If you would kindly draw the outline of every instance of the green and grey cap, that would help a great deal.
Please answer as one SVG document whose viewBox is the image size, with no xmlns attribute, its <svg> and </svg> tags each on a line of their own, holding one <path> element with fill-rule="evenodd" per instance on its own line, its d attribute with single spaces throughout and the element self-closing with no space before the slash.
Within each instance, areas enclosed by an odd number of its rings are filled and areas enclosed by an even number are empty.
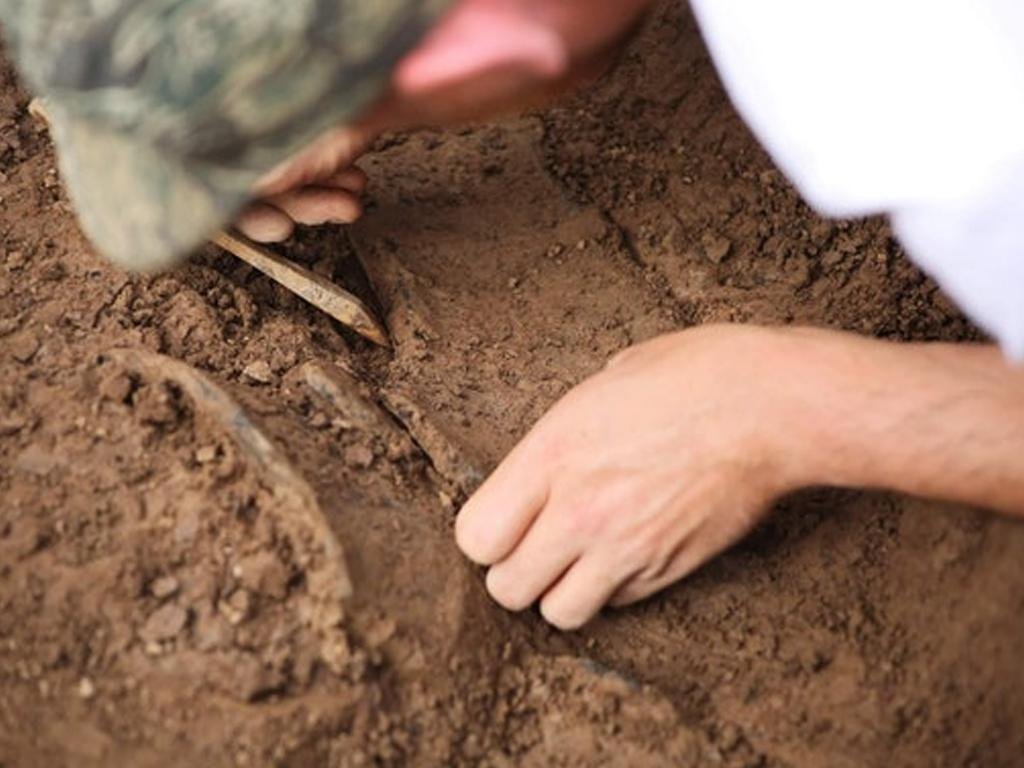
<svg viewBox="0 0 1024 768">
<path fill-rule="evenodd" d="M 422 37 L 452 0 L 69 0 L 0 0 L 0 18 L 24 75 L 45 100 L 52 119 L 63 172 L 83 226 L 101 252 L 123 266 L 144 271 L 167 267 L 184 257 L 236 215 L 261 177 L 327 130 L 354 119 L 386 90 L 394 66 Z"/>
</svg>

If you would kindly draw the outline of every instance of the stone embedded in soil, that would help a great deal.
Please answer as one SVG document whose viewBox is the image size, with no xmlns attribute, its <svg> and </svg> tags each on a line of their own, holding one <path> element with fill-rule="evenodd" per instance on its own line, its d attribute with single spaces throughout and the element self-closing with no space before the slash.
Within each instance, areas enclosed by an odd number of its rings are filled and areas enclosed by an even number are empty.
<svg viewBox="0 0 1024 768">
<path fill-rule="evenodd" d="M 718 264 L 722 262 L 729 254 L 732 248 L 732 244 L 730 240 L 718 235 L 707 233 L 701 238 L 701 242 L 704 254 L 711 262 Z"/>
<path fill-rule="evenodd" d="M 206 446 L 198 449 L 195 453 L 195 458 L 196 462 L 202 465 L 209 464 L 216 460 L 218 450 L 216 446 Z"/>
<path fill-rule="evenodd" d="M 77 685 L 76 690 L 78 696 L 84 700 L 90 700 L 96 695 L 96 689 L 94 683 L 88 678 L 82 678 Z"/>
<path fill-rule="evenodd" d="M 245 702 L 252 701 L 282 688 L 287 682 L 286 678 L 281 671 L 266 668 L 259 660 L 248 654 L 244 654 L 233 659 L 229 667 L 224 668 L 224 686 L 238 699 Z"/>
<path fill-rule="evenodd" d="M 398 628 L 397 622 L 392 617 L 384 617 L 374 623 L 365 633 L 364 641 L 369 648 L 374 649 L 382 647 L 396 635 Z"/>
<path fill-rule="evenodd" d="M 0 337 L 5 337 L 15 332 L 20 327 L 21 323 L 20 318 L 14 317 L 0 319 Z"/>
<path fill-rule="evenodd" d="M 193 542 L 201 530 L 201 517 L 200 506 L 204 501 L 201 496 L 195 493 L 186 493 L 177 506 L 177 520 L 173 533 L 175 540 L 181 543 Z"/>
<path fill-rule="evenodd" d="M 366 469 L 372 465 L 375 457 L 373 451 L 368 447 L 364 445 L 354 445 L 344 450 L 344 459 L 347 465 L 360 469 Z"/>
<path fill-rule="evenodd" d="M 17 434 L 27 425 L 27 421 L 23 418 L 10 416 L 11 417 L 0 417 L 0 437 L 8 437 Z"/>
<path fill-rule="evenodd" d="M 157 642 L 172 639 L 181 633 L 187 625 L 189 616 L 188 611 L 175 603 L 171 603 L 164 606 L 152 613 L 140 632 L 140 637 L 144 640 L 150 642 Z"/>
<path fill-rule="evenodd" d="M 328 633 L 321 643 L 320 658 L 333 673 L 339 675 L 344 674 L 349 664 L 353 659 L 352 649 L 344 632 L 340 628 Z"/>
<path fill-rule="evenodd" d="M 34 443 L 24 450 L 14 462 L 15 469 L 37 476 L 45 476 L 54 470 L 65 465 L 66 461 L 62 458 Z"/>
<path fill-rule="evenodd" d="M 269 384 L 273 379 L 273 373 L 268 363 L 262 359 L 249 364 L 243 369 L 242 373 L 245 378 L 254 383 L 263 384 Z"/>
<path fill-rule="evenodd" d="M 200 600 L 194 606 L 195 619 L 193 630 L 193 635 L 195 646 L 199 651 L 206 652 L 225 648 L 231 643 L 233 631 L 226 618 L 215 610 L 211 600 Z"/>
<path fill-rule="evenodd" d="M 165 576 L 155 579 L 150 586 L 150 591 L 153 596 L 159 599 L 165 599 L 176 595 L 180 588 L 180 583 L 174 576 Z"/>
<path fill-rule="evenodd" d="M 15 523 L 12 529 L 6 538 L 6 552 L 15 558 L 21 558 L 33 554 L 45 546 L 47 542 L 47 536 L 39 521 L 31 518 L 23 518 Z"/>
<path fill-rule="evenodd" d="M 250 593 L 244 589 L 237 589 L 229 596 L 227 600 L 220 602 L 218 609 L 231 625 L 236 626 L 240 624 L 248 618 L 252 607 L 252 602 Z"/>
<path fill-rule="evenodd" d="M 13 358 L 19 362 L 26 364 L 32 361 L 36 355 L 40 347 L 40 342 L 33 332 L 23 332 L 12 339 L 7 345 L 8 350 Z"/>
<path fill-rule="evenodd" d="M 135 395 L 134 409 L 139 419 L 144 423 L 159 426 L 172 424 L 178 420 L 178 414 L 170 394 L 164 387 L 148 385 L 141 388 Z"/>
<path fill-rule="evenodd" d="M 102 398 L 113 402 L 122 403 L 126 402 L 131 392 L 132 386 L 131 378 L 123 373 L 117 373 L 104 379 L 99 386 L 99 392 Z"/>
<path fill-rule="evenodd" d="M 164 651 L 162 644 L 159 641 L 151 640 L 145 642 L 144 651 L 147 656 L 154 657 L 162 655 Z"/>
</svg>

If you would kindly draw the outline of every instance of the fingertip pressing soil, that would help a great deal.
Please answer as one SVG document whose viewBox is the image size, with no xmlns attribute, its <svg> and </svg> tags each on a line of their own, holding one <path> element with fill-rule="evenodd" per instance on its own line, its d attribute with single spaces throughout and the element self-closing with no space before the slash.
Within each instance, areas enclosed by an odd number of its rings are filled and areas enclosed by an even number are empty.
<svg viewBox="0 0 1024 768">
<path fill-rule="evenodd" d="M 808 323 L 903 339 L 976 339 L 977 332 L 906 258 L 881 220 L 830 222 L 814 216 L 758 147 L 727 103 L 692 19 L 674 3 L 663 6 L 611 78 L 544 112 L 488 126 L 387 138 L 365 164 L 374 182 L 367 217 L 353 228 L 304 231 L 281 251 L 375 302 L 394 338 L 393 353 L 373 348 L 234 258 L 210 248 L 174 274 L 127 276 L 99 260 L 77 230 L 46 133 L 26 112 L 28 98 L 5 63 L 0 73 L 0 766 L 304 766 L 435 765 L 1012 766 L 1023 752 L 1024 531 L 1014 523 L 975 511 L 886 495 L 814 490 L 791 497 L 750 539 L 685 582 L 637 608 L 610 612 L 580 633 L 559 636 L 532 613 L 509 615 L 488 601 L 479 571 L 460 558 L 450 532 L 455 508 L 548 407 L 618 350 L 664 332 L 708 322 Z M 245 418 L 225 420 L 159 359 L 179 359 L 236 405 Z M 341 544 L 352 597 L 328 601 L 323 578 L 332 540 Z M 304 493 L 285 497 L 253 449 L 264 437 Z"/>
</svg>

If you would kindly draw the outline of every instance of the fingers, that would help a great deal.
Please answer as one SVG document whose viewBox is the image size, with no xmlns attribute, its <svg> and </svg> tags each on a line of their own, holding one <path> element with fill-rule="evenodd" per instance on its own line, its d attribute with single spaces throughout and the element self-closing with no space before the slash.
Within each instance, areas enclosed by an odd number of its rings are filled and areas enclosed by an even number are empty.
<svg viewBox="0 0 1024 768">
<path fill-rule="evenodd" d="M 541 613 L 547 622 L 564 631 L 579 629 L 594 617 L 608 601 L 628 575 L 623 576 L 613 567 L 608 556 L 603 552 L 591 551 L 583 555 L 544 596 L 540 605 Z"/>
<path fill-rule="evenodd" d="M 364 191 L 368 181 L 366 173 L 352 165 L 325 178 L 321 186 L 310 186 L 294 189 L 268 197 L 247 207 L 238 218 L 235 224 L 237 229 L 252 240 L 263 243 L 278 243 L 287 240 L 294 232 L 295 224 L 314 226 L 328 223 L 347 224 L 355 221 L 362 215 L 362 207 L 358 197 Z"/>
<path fill-rule="evenodd" d="M 265 203 L 254 203 L 245 209 L 235 222 L 235 227 L 244 235 L 254 241 L 262 243 L 278 243 L 287 240 L 294 231 L 294 223 L 291 218 L 280 210 Z"/>
<path fill-rule="evenodd" d="M 375 138 L 375 133 L 362 127 L 345 127 L 329 131 L 300 153 L 281 164 L 261 179 L 255 187 L 255 193 L 260 196 L 270 196 L 292 189 L 320 183 L 336 174 L 339 168 L 347 168 L 365 151 Z"/>
<path fill-rule="evenodd" d="M 328 187 L 307 187 L 280 194 L 252 204 L 241 213 L 235 223 L 237 229 L 252 240 L 263 243 L 278 243 L 287 240 L 294 233 L 295 223 L 312 226 L 330 223 L 347 224 L 355 221 L 362 215 L 362 207 L 356 195 L 366 186 L 366 176 L 360 169 L 351 168 L 330 178 Z"/>
<path fill-rule="evenodd" d="M 520 611 L 534 604 L 566 572 L 579 556 L 582 550 L 581 542 L 567 534 L 560 515 L 542 513 L 535 521 L 511 555 L 491 568 L 487 576 L 487 588 L 496 601 L 509 610 Z"/>
<path fill-rule="evenodd" d="M 355 221 L 362 215 L 362 207 L 357 197 L 347 189 L 319 187 L 303 187 L 266 198 L 265 202 L 284 212 L 294 223 L 312 226 L 329 223 L 349 224 Z"/>
<path fill-rule="evenodd" d="M 321 182 L 321 186 L 326 187 L 331 187 L 346 190 L 357 195 L 362 194 L 365 190 L 368 183 L 368 178 L 366 173 L 362 169 L 355 166 L 351 166 L 336 173 Z"/>
<path fill-rule="evenodd" d="M 505 559 L 517 546 L 547 501 L 548 488 L 544 465 L 532 461 L 531 441 L 529 437 L 514 450 L 462 509 L 456 521 L 456 539 L 459 546 L 468 558 L 481 565 L 492 565 Z"/>
</svg>

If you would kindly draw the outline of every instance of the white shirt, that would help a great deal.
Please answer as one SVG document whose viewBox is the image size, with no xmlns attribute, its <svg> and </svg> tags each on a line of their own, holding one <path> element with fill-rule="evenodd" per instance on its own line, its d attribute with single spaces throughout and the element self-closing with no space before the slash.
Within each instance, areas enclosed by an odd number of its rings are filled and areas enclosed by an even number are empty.
<svg viewBox="0 0 1024 768">
<path fill-rule="evenodd" d="M 983 327 L 999 339 L 1008 355 L 1024 360 L 1024 0 L 690 0 L 734 104 L 778 163 L 813 206 L 826 215 L 847 217 L 886 212 L 908 253 Z"/>
</svg>

